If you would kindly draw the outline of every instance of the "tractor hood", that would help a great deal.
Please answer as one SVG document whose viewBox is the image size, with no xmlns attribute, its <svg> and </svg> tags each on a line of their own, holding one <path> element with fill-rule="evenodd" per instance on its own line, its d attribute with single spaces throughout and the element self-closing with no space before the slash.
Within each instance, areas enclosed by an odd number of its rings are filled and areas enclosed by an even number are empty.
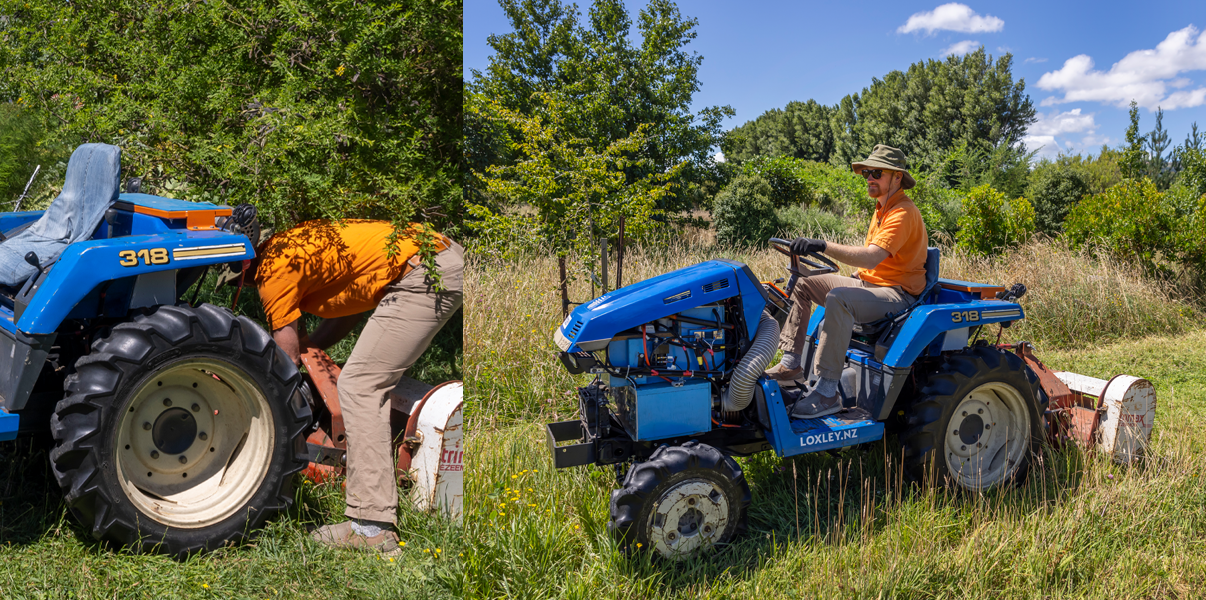
<svg viewBox="0 0 1206 600">
<path fill-rule="evenodd" d="M 693 308 L 740 295 L 742 299 L 742 313 L 746 323 L 756 325 L 767 302 L 765 291 L 748 266 L 739 262 L 720 259 L 697 264 L 615 290 L 577 307 L 566 319 L 555 333 L 555 341 L 562 350 L 569 352 L 598 350 L 604 348 L 612 337 L 625 330 Z M 747 327 L 748 334 L 752 339 L 754 327 Z"/>
</svg>

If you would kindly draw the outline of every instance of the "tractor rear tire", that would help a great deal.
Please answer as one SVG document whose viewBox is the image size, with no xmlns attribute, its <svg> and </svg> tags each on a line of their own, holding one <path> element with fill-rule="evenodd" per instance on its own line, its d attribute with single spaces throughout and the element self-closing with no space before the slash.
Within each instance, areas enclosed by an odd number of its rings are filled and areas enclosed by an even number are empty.
<svg viewBox="0 0 1206 600">
<path fill-rule="evenodd" d="M 51 454 L 53 470 L 71 511 L 93 536 L 141 551 L 159 552 L 179 557 L 241 541 L 292 502 L 292 476 L 309 462 L 303 433 L 310 420 L 310 408 L 293 393 L 300 379 L 297 368 L 261 327 L 220 307 L 204 304 L 197 307 L 163 306 L 112 328 L 108 336 L 93 343 L 90 353 L 76 361 L 76 371 L 65 380 L 66 397 L 58 403 L 50 424 L 56 445 Z"/>
<path fill-rule="evenodd" d="M 918 398 L 905 412 L 905 430 L 899 435 L 903 447 L 905 472 L 913 481 L 926 481 L 927 475 L 947 485 L 974 491 L 984 491 L 1001 486 L 1019 483 L 1025 479 L 1033 456 L 1040 451 L 1044 440 L 1043 416 L 1047 407 L 1047 398 L 1040 388 L 1037 377 L 1017 355 L 992 347 L 976 346 L 944 357 L 935 370 L 918 374 Z"/>
<path fill-rule="evenodd" d="M 664 446 L 656 450 L 647 461 L 636 464 L 629 470 L 622 487 L 612 492 L 610 504 L 611 520 L 608 527 L 625 549 L 650 548 L 669 560 L 683 560 L 730 541 L 744 532 L 751 493 L 742 471 L 734 460 L 713 447 L 692 440 L 679 446 Z"/>
</svg>

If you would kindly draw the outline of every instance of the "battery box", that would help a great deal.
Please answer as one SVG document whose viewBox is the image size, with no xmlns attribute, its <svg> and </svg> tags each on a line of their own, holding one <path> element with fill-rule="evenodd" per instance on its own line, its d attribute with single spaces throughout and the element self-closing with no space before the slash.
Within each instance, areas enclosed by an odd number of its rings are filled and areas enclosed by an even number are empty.
<svg viewBox="0 0 1206 600">
<path fill-rule="evenodd" d="M 633 386 L 628 380 L 612 377 L 611 381 L 612 395 L 617 415 L 631 437 L 637 441 L 656 440 L 703 433 L 711 430 L 711 383 L 704 380 L 688 380 L 679 385 L 663 382 Z"/>
</svg>

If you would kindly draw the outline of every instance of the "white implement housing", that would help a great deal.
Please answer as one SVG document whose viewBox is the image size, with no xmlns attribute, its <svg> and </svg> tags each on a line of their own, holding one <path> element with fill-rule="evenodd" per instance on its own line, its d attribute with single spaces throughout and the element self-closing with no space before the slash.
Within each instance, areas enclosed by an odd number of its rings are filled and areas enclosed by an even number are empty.
<svg viewBox="0 0 1206 600">
<path fill-rule="evenodd" d="M 1098 448 L 1121 464 L 1128 464 L 1142 457 L 1150 440 L 1155 418 L 1156 398 L 1154 387 L 1148 380 L 1127 375 L 1118 375 L 1107 381 L 1069 372 L 1054 373 L 1071 391 L 1099 399 L 1096 410 L 1098 417 L 1095 439 Z"/>
<path fill-rule="evenodd" d="M 400 456 L 400 467 L 406 464 L 406 458 L 403 454 L 409 453 L 408 477 L 413 483 L 410 493 L 412 500 L 419 509 L 437 511 L 458 521 L 463 517 L 463 385 L 461 381 L 445 382 L 431 389 L 407 411 L 410 415 Z M 399 407 L 399 398 L 395 394 L 394 406 Z"/>
</svg>

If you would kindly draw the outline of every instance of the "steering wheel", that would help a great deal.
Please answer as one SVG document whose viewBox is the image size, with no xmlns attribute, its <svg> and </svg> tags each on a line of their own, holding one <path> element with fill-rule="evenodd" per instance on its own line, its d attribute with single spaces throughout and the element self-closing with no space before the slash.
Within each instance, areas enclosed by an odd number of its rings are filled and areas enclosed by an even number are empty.
<svg viewBox="0 0 1206 600">
<path fill-rule="evenodd" d="M 791 258 L 793 263 L 789 270 L 792 274 L 806 277 L 839 272 L 838 268 L 834 262 L 824 255 L 818 252 L 812 252 L 802 255 L 793 254 L 790 250 L 791 241 L 778 238 L 770 238 L 769 241 L 773 249 Z M 809 268 L 802 270 L 798 267 L 801 262 Z"/>
</svg>

